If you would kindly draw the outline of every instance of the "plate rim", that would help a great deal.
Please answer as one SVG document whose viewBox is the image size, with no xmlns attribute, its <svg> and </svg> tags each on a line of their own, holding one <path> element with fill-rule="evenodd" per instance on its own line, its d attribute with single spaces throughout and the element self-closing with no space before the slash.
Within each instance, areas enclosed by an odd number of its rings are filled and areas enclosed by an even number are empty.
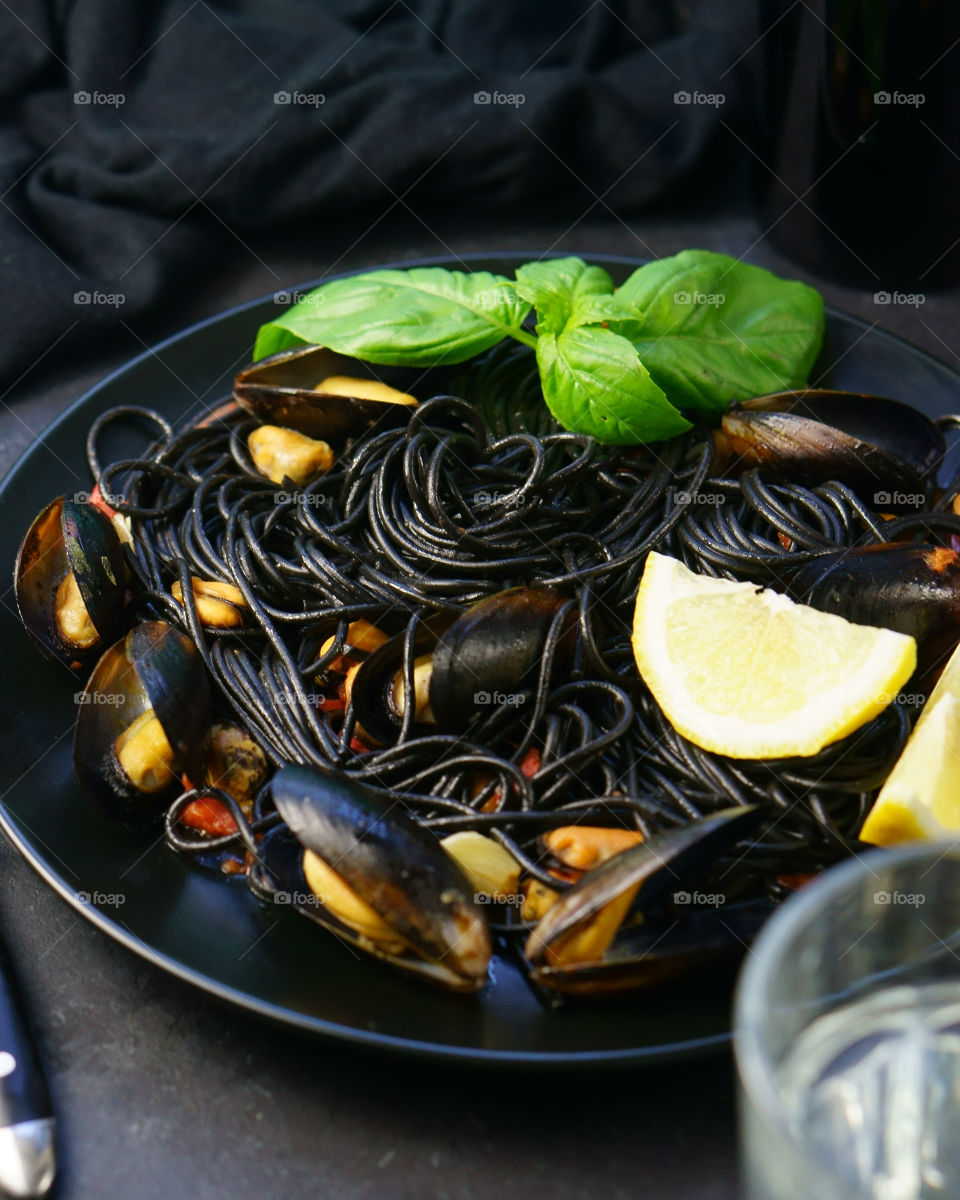
<svg viewBox="0 0 960 1200">
<path fill-rule="evenodd" d="M 26 862 L 50 888 L 96 928 L 145 961 L 220 1001 L 275 1025 L 361 1048 L 470 1067 L 534 1067 L 546 1070 L 589 1068 L 626 1068 L 710 1055 L 730 1048 L 732 1031 L 655 1045 L 583 1050 L 524 1050 L 476 1047 L 425 1041 L 339 1023 L 259 998 L 207 975 L 147 943 L 94 906 L 85 903 L 27 843 L 15 815 L 5 804 L 5 794 L 0 799 L 0 828 Z M 214 313 L 148 346 L 100 378 L 51 420 L 10 466 L 0 482 L 0 501 L 25 463 L 49 435 L 97 397 L 97 393 L 164 350 L 212 326 L 264 305 L 272 298 L 268 293 Z M 523 262 L 571 256 L 563 252 L 503 251 L 490 250 L 414 257 L 340 272 L 280 289 L 292 292 L 306 291 L 336 279 L 346 278 L 366 271 L 438 266 Z M 857 326 L 933 362 L 960 383 L 960 371 L 924 347 L 865 318 L 825 304 L 825 314 Z M 634 256 L 589 252 L 582 257 L 597 264 L 637 267 L 651 260 Z"/>
</svg>

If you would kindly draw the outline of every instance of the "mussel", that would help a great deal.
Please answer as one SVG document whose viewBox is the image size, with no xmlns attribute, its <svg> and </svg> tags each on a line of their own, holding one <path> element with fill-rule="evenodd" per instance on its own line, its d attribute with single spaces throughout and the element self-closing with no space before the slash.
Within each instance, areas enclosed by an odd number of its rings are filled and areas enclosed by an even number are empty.
<svg viewBox="0 0 960 1200">
<path fill-rule="evenodd" d="M 721 472 L 734 464 L 738 471 L 763 466 L 790 480 L 812 487 L 833 479 L 843 481 L 869 503 L 890 512 L 915 510 L 922 504 L 928 482 L 942 460 L 946 448 L 941 430 L 925 415 L 908 404 L 878 396 L 823 389 L 811 389 L 760 396 L 729 409 L 715 434 Z"/>
<path fill-rule="evenodd" d="M 159 816 L 179 786 L 181 772 L 198 781 L 202 776 L 201 750 L 209 727 L 209 698 L 206 671 L 197 648 L 183 633 L 163 621 L 149 621 L 138 624 L 100 658 L 80 699 L 74 746 L 74 764 L 78 777 L 106 818 L 133 826 Z"/>
<path fill-rule="evenodd" d="M 524 951 L 534 981 L 550 991 L 586 994 L 653 985 L 694 967 L 704 959 L 743 950 L 738 935 L 727 935 L 720 929 L 717 912 L 685 913 L 681 920 L 659 917 L 656 912 L 668 897 L 706 872 L 721 854 L 747 835 L 758 823 L 762 812 L 757 807 L 743 806 L 718 812 L 685 826 L 665 832 L 605 860 L 553 903 L 530 932 Z M 635 905 L 644 915 L 638 926 L 624 922 Z M 699 918 L 695 928 L 686 924 L 694 914 Z"/>
<path fill-rule="evenodd" d="M 960 555 L 955 549 L 908 543 L 886 543 L 835 551 L 816 557 L 791 575 L 788 590 L 792 598 L 823 611 L 833 613 L 858 623 L 884 627 L 915 637 L 920 644 L 940 634 L 960 639 Z"/>
<path fill-rule="evenodd" d="M 60 497 L 49 504 L 32 523 L 20 547 L 14 573 L 15 593 L 20 616 L 29 634 L 48 657 L 76 668 L 88 665 L 120 631 L 125 607 L 125 566 L 120 538 L 110 520 L 91 503 Z"/>
<path fill-rule="evenodd" d="M 482 599 L 453 621 L 438 619 L 423 624 L 415 646 L 414 685 L 417 723 L 436 725 L 441 731 L 460 733 L 498 706 L 521 706 L 527 698 L 523 693 L 534 686 L 552 624 L 557 620 L 562 623 L 553 661 L 560 671 L 571 661 L 575 620 L 574 605 L 566 595 L 550 587 L 515 587 Z M 383 644 L 360 666 L 351 682 L 351 693 L 360 726 L 382 745 L 394 742 L 400 730 L 406 705 L 406 683 L 403 671 L 403 634 Z"/>
<path fill-rule="evenodd" d="M 267 833 L 249 877 L 251 887 L 262 900 L 291 905 L 349 943 L 424 980 L 461 992 L 474 992 L 485 983 L 492 945 L 483 911 L 474 903 L 471 886 L 455 860 L 443 850 L 435 837 L 375 791 L 336 772 L 299 766 L 285 766 L 276 773 L 270 785 L 274 802 L 285 824 Z"/>
<path fill-rule="evenodd" d="M 305 346 L 282 352 L 246 366 L 235 378 L 233 394 L 236 401 L 260 422 L 282 427 L 318 438 L 359 432 L 389 416 L 406 418 L 417 400 L 401 388 L 405 382 L 416 375 L 397 368 L 374 367 L 321 346 Z"/>
</svg>

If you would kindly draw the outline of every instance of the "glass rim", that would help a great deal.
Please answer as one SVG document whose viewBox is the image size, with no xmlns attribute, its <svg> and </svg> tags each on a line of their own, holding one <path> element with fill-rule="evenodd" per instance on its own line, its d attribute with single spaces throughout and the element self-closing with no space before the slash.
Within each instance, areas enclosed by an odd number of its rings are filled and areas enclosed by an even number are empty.
<svg viewBox="0 0 960 1200">
<path fill-rule="evenodd" d="M 960 846 L 956 841 L 917 842 L 890 848 L 875 848 L 830 868 L 819 879 L 801 889 L 781 906 L 764 926 L 747 955 L 735 989 L 733 1009 L 733 1050 L 740 1086 L 749 1101 L 784 1143 L 793 1147 L 835 1182 L 842 1182 L 823 1159 L 813 1155 L 810 1147 L 796 1137 L 788 1112 L 774 1078 L 774 1066 L 766 1050 L 764 1034 L 769 1013 L 768 999 L 774 972 L 780 968 L 797 936 L 820 912 L 829 911 L 832 901 L 874 872 L 874 864 L 894 869 L 930 858 L 933 866 L 944 859 L 960 859 Z M 868 1195 L 845 1183 L 851 1197 L 869 1199 Z"/>
</svg>

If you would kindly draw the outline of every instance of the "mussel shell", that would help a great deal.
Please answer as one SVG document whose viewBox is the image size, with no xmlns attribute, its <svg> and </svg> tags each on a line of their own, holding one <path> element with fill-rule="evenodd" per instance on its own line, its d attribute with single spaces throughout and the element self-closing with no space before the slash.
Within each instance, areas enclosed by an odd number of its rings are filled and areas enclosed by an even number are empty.
<svg viewBox="0 0 960 1200">
<path fill-rule="evenodd" d="M 882 627 L 913 636 L 919 642 L 940 634 L 960 634 L 960 553 L 945 548 L 907 543 L 885 543 L 863 547 L 849 548 L 819 556 L 798 569 L 789 580 L 788 593 L 792 598 L 825 612 L 837 614 L 857 623 Z"/>
<path fill-rule="evenodd" d="M 233 395 L 238 404 L 260 422 L 279 425 L 317 438 L 356 433 L 385 420 L 407 420 L 412 406 L 316 392 L 314 386 L 332 374 L 381 380 L 403 392 L 418 375 L 408 369 L 372 366 L 321 346 L 305 346 L 282 352 L 248 365 L 235 378 Z"/>
<path fill-rule="evenodd" d="M 925 415 L 908 405 L 884 398 L 853 393 L 812 390 L 804 392 L 779 393 L 748 401 L 723 415 L 718 441 L 736 456 L 738 469 L 760 466 L 808 486 L 816 486 L 834 478 L 845 482 L 869 502 L 886 492 L 887 498 L 875 502 L 886 511 L 909 510 L 917 506 L 913 496 L 924 493 L 927 478 L 944 458 L 945 446 L 942 433 Z"/>
<path fill-rule="evenodd" d="M 611 901 L 629 888 L 640 885 L 636 903 L 643 910 L 657 905 L 667 893 L 682 888 L 706 869 L 722 852 L 745 836 L 760 820 L 763 811 L 757 806 L 740 806 L 715 813 L 684 826 L 666 831 L 609 859 L 589 872 L 554 903 L 530 933 L 524 951 L 531 963 L 538 964 L 555 942 L 588 922 Z"/>
<path fill-rule="evenodd" d="M 352 704 L 360 730 L 382 746 L 394 744 L 401 730 L 402 718 L 392 700 L 396 680 L 403 667 L 405 633 L 391 638 L 368 656 L 356 672 L 351 689 Z M 449 623 L 450 617 L 438 615 L 422 622 L 417 631 L 414 643 L 414 656 L 419 656 L 432 650 L 436 645 L 439 634 Z"/>
<path fill-rule="evenodd" d="M 454 621 L 440 638 L 433 652 L 429 690 L 430 706 L 441 729 L 458 733 L 490 710 L 476 700 L 476 695 L 515 694 L 535 684 L 551 622 L 570 598 L 555 589 L 540 587 L 516 587 L 482 599 Z M 572 610 L 559 642 L 554 667 L 563 672 L 572 656 L 575 615 Z"/>
<path fill-rule="evenodd" d="M 200 779 L 200 752 L 209 724 L 209 693 L 205 669 L 197 648 L 183 633 L 165 622 L 153 621 L 139 624 L 104 653 L 95 667 L 80 702 L 74 740 L 74 764 L 77 775 L 103 814 L 110 820 L 137 826 L 162 814 L 175 787 L 147 795 L 136 790 L 117 768 L 113 748 L 117 737 L 148 709 L 153 709 L 174 752 L 177 768 L 195 779 Z"/>
<path fill-rule="evenodd" d="M 123 551 L 118 535 L 108 518 L 93 505 L 57 497 L 35 518 L 20 546 L 14 571 L 15 593 L 21 619 L 29 634 L 48 658 L 69 665 L 84 666 L 103 653 L 104 645 L 118 633 L 123 619 L 125 595 Z M 91 620 L 99 635 L 99 641 L 94 646 L 82 649 L 69 645 L 61 636 L 55 620 L 56 592 L 66 575 L 72 571 Z"/>
<path fill-rule="evenodd" d="M 346 925 L 312 896 L 303 871 L 303 847 L 286 826 L 278 826 L 264 834 L 257 858 L 248 872 L 248 883 L 254 895 L 265 904 L 288 907 L 354 947 L 421 982 L 437 985 L 453 991 L 469 993 L 476 990 L 477 984 L 458 975 L 441 964 L 425 960 L 411 953 L 396 956 L 385 952 L 370 940 L 360 937 L 350 926 Z"/>
<path fill-rule="evenodd" d="M 462 990 L 475 990 L 483 984 L 491 949 L 485 914 L 473 901 L 473 889 L 455 861 L 443 851 L 435 837 L 372 789 L 335 771 L 287 765 L 277 772 L 272 782 L 272 797 L 279 813 L 303 848 L 315 852 L 423 958 L 444 968 Z M 332 915 L 317 910 L 316 919 L 333 927 Z M 369 950 L 370 944 L 365 940 L 357 943 Z"/>
<path fill-rule="evenodd" d="M 742 403 L 740 409 L 750 412 L 790 412 L 830 425 L 858 441 L 871 444 L 906 463 L 917 476 L 924 477 L 941 463 L 945 449 L 943 433 L 926 414 L 907 403 L 871 394 L 829 389 L 802 389 L 757 397 Z"/>
<path fill-rule="evenodd" d="M 717 909 L 693 910 L 677 919 L 660 917 L 621 929 L 600 961 L 556 967 L 543 963 L 531 968 L 531 979 L 542 988 L 565 995 L 604 995 L 617 992 L 653 990 L 703 970 L 716 970 L 720 962 L 735 966 L 774 909 L 773 902 L 764 898 Z"/>
</svg>

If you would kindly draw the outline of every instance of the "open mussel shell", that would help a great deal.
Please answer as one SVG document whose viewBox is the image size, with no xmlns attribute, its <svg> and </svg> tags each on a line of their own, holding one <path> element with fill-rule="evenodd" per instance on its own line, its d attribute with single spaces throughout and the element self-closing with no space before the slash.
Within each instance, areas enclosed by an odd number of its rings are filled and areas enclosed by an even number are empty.
<svg viewBox="0 0 960 1200">
<path fill-rule="evenodd" d="M 813 487 L 835 478 L 848 484 L 864 499 L 889 512 L 915 508 L 927 482 L 946 452 L 943 434 L 925 414 L 907 404 L 884 397 L 824 389 L 808 389 L 761 396 L 730 409 L 724 416 L 716 440 L 722 455 L 734 459 L 739 470 L 763 466 L 787 478 Z"/>
<path fill-rule="evenodd" d="M 659 917 L 622 928 L 600 961 L 554 967 L 543 962 L 530 972 L 535 983 L 550 992 L 568 996 L 595 996 L 627 991 L 655 990 L 703 970 L 717 970 L 718 964 L 727 963 L 734 967 L 774 910 L 774 902 L 765 897 L 718 908 L 700 908 L 677 916 Z"/>
<path fill-rule="evenodd" d="M 488 597 L 473 605 L 442 634 L 433 653 L 429 689 L 430 707 L 441 729 L 453 732 L 463 732 L 472 722 L 490 712 L 490 704 L 515 702 L 519 693 L 535 684 L 552 622 L 570 598 L 555 589 L 543 587 L 516 587 Z M 555 667 L 562 671 L 572 657 L 575 616 L 572 607 L 556 650 Z"/>
<path fill-rule="evenodd" d="M 125 602 L 125 567 L 120 539 L 109 519 L 92 504 L 59 497 L 46 506 L 31 524 L 19 549 L 14 572 L 15 594 L 21 620 L 34 641 L 48 657 L 76 668 L 87 666 L 119 632 L 123 622 Z M 57 621 L 57 592 L 68 575 L 72 573 L 87 613 L 98 637 L 90 645 L 77 645 L 66 638 Z"/>
<path fill-rule="evenodd" d="M 409 369 L 373 366 L 320 346 L 305 346 L 282 352 L 248 365 L 235 378 L 233 395 L 238 404 L 260 422 L 292 429 L 312 437 L 325 439 L 341 434 L 354 434 L 385 420 L 406 420 L 411 410 L 409 404 L 317 392 L 316 386 L 329 376 L 344 376 L 382 381 L 401 392 L 417 377 Z"/>
<path fill-rule="evenodd" d="M 401 633 L 394 636 L 371 653 L 362 663 L 353 678 L 350 691 L 351 701 L 356 716 L 358 735 L 380 745 L 391 745 L 396 741 L 401 731 L 403 716 L 399 703 L 398 682 L 402 679 L 405 635 Z M 414 642 L 415 659 L 434 651 L 441 631 L 446 628 L 450 620 L 448 616 L 438 615 L 422 622 L 417 631 Z"/>
<path fill-rule="evenodd" d="M 140 623 L 101 656 L 80 699 L 74 744 L 74 764 L 78 777 L 106 818 L 125 824 L 140 824 L 160 815 L 179 786 L 178 776 L 184 772 L 194 779 L 201 779 L 201 750 L 209 725 L 209 693 L 205 667 L 194 644 L 176 628 L 159 620 Z M 170 755 L 163 772 L 155 772 L 150 785 L 139 786 L 124 768 L 117 751 L 138 721 L 149 721 L 149 714 L 156 718 Z"/>
<path fill-rule="evenodd" d="M 636 889 L 635 903 L 645 914 L 708 870 L 723 851 L 734 845 L 757 825 L 762 814 L 758 807 L 742 806 L 712 814 L 683 827 L 667 831 L 613 857 L 592 870 L 553 904 L 529 934 L 524 951 L 536 983 L 559 990 L 564 978 L 579 979 L 578 991 L 602 991 L 609 967 L 613 984 L 629 976 L 642 980 L 649 967 L 642 941 L 624 942 L 630 931 L 621 928 L 595 960 L 567 961 L 562 950 L 572 937 L 582 933 L 615 901 Z M 589 986 L 582 981 L 593 980 Z"/>
<path fill-rule="evenodd" d="M 271 787 L 275 806 L 300 847 L 298 874 L 279 835 L 265 840 L 261 864 L 255 868 L 252 886 L 265 896 L 271 889 L 298 893 L 305 903 L 297 905 L 310 917 L 359 948 L 430 981 L 458 991 L 476 991 L 485 981 L 492 949 L 484 912 L 474 903 L 472 889 L 462 871 L 433 836 L 381 795 L 340 773 L 299 766 L 285 766 L 275 774 Z M 302 853 L 307 849 L 319 858 L 386 924 L 405 948 L 400 953 L 386 952 L 373 940 L 349 925 L 321 902 L 313 905 L 303 872 Z"/>
</svg>

